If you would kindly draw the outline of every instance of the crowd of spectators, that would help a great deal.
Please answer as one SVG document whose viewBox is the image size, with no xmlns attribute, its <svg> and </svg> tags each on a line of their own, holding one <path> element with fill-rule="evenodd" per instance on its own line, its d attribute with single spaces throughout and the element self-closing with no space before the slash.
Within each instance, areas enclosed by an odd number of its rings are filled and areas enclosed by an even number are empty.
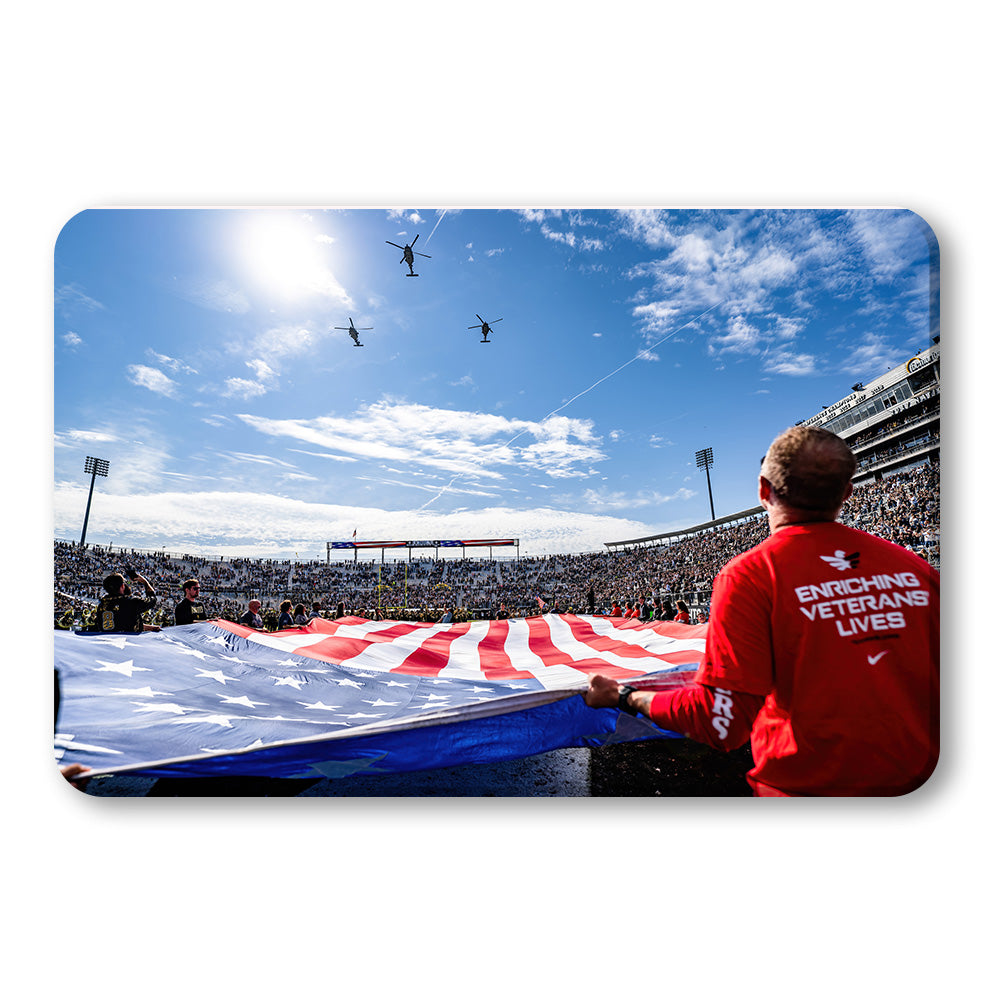
<svg viewBox="0 0 1000 1000">
<path fill-rule="evenodd" d="M 246 558 L 219 559 L 54 542 L 54 615 L 57 628 L 86 627 L 103 592 L 102 580 L 128 563 L 151 583 L 159 600 L 146 619 L 149 625 L 170 626 L 184 580 L 197 579 L 206 615 L 236 621 L 246 612 L 250 600 L 261 601 L 260 615 L 266 630 L 277 629 L 280 605 L 286 601 L 312 608 L 328 619 L 342 614 L 374 619 L 438 621 L 449 607 L 458 622 L 472 618 L 522 617 L 551 611 L 606 614 L 630 604 L 643 617 L 663 617 L 681 600 L 688 606 L 692 622 L 708 614 L 713 578 L 729 559 L 764 540 L 769 532 L 766 517 L 762 514 L 678 538 L 665 544 L 645 544 L 619 551 L 502 559 L 453 558 L 355 562 L 289 561 Z M 842 512 L 841 521 L 914 550 L 934 565 L 939 565 L 939 473 L 937 464 L 928 463 L 884 479 L 858 486 Z"/>
<path fill-rule="evenodd" d="M 840 521 L 913 550 L 936 567 L 940 567 L 940 489 L 938 464 L 926 463 L 883 479 L 855 486 L 853 494 L 843 506 Z"/>
</svg>

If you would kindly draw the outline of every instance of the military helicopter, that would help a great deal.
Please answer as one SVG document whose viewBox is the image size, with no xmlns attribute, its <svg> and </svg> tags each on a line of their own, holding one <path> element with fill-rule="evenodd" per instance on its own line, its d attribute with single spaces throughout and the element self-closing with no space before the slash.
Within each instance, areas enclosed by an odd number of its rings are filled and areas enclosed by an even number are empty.
<svg viewBox="0 0 1000 1000">
<path fill-rule="evenodd" d="M 476 314 L 480 320 L 480 324 L 469 326 L 468 329 L 481 329 L 482 334 L 483 336 L 482 343 L 489 343 L 487 334 L 492 331 L 491 323 L 502 321 L 502 318 L 489 322 L 483 320 L 479 314 Z"/>
<path fill-rule="evenodd" d="M 405 276 L 420 276 L 413 271 L 414 255 L 413 246 L 419 238 L 419 234 L 417 234 L 412 243 L 406 245 L 402 247 L 390 241 L 385 241 L 387 244 L 395 246 L 403 251 L 403 257 L 399 263 L 405 262 L 409 267 L 409 273 Z M 430 255 L 423 254 L 419 252 L 415 252 L 419 255 L 430 259 Z"/>
<path fill-rule="evenodd" d="M 350 336 L 354 341 L 354 347 L 363 347 L 364 345 L 360 342 L 359 335 L 359 329 L 354 326 L 352 318 L 349 318 L 350 324 L 349 328 L 338 327 L 334 327 L 334 329 L 341 330 L 347 330 Z M 370 330 L 374 328 L 359 328 L 362 330 Z"/>
</svg>

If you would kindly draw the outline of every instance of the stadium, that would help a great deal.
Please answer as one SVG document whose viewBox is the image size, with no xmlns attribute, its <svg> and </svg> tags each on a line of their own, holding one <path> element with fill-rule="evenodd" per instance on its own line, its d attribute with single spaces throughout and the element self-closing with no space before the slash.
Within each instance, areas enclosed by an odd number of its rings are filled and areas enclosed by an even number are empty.
<svg viewBox="0 0 1000 1000">
<path fill-rule="evenodd" d="M 712 580 L 727 561 L 768 537 L 768 522 L 760 506 L 663 534 L 606 542 L 604 551 L 521 558 L 517 539 L 329 542 L 325 561 L 230 558 L 81 544 L 61 538 L 54 542 L 54 625 L 58 631 L 85 629 L 92 623 L 105 575 L 128 563 L 149 580 L 159 596 L 146 624 L 169 630 L 182 580 L 198 578 L 207 617 L 236 622 L 250 600 L 260 600 L 265 632 L 277 630 L 279 604 L 287 600 L 332 622 L 345 616 L 368 621 L 435 623 L 450 612 L 455 622 L 531 619 L 560 614 L 673 621 L 680 601 L 690 609 L 691 621 L 711 619 Z M 677 740 L 653 740 L 591 749 L 551 751 L 506 764 L 476 765 L 399 776 L 355 778 L 341 789 L 329 780 L 235 779 L 121 779 L 94 783 L 93 794 L 483 795 L 487 794 L 748 795 L 740 779 L 750 763 L 745 753 L 724 755 Z M 931 347 L 905 360 L 870 385 L 855 383 L 850 394 L 799 423 L 832 430 L 850 446 L 858 461 L 853 494 L 843 509 L 841 521 L 914 551 L 937 569 L 940 565 L 940 360 L 937 337 Z M 358 560 L 358 551 L 379 552 L 380 559 Z M 439 554 L 441 546 L 453 551 L 450 559 Z"/>
</svg>

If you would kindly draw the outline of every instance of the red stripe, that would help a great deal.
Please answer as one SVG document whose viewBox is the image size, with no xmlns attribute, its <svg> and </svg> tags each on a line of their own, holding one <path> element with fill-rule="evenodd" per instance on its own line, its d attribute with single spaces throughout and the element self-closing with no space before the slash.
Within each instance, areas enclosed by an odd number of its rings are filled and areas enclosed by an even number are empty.
<svg viewBox="0 0 1000 1000">
<path fill-rule="evenodd" d="M 567 665 L 586 674 L 599 673 L 614 678 L 635 676 L 645 671 L 632 670 L 612 665 L 600 658 L 592 658 L 576 659 L 554 645 L 551 639 L 551 631 L 548 623 L 544 616 L 527 620 L 529 631 L 528 645 L 530 650 L 542 659 L 546 665 Z"/>
<path fill-rule="evenodd" d="M 617 638 L 600 634 L 595 631 L 592 625 L 578 618 L 571 616 L 566 616 L 564 620 L 569 627 L 574 638 L 597 651 L 604 652 L 612 652 L 624 658 L 657 656 L 659 659 L 659 654 L 653 654 L 637 646 L 630 645 Z"/>
<path fill-rule="evenodd" d="M 431 636 L 415 650 L 397 667 L 393 668 L 390 672 L 414 675 L 436 676 L 447 663 L 451 645 L 455 640 L 469 631 L 470 622 L 450 625 L 447 631 L 437 633 Z"/>
<path fill-rule="evenodd" d="M 295 651 L 296 655 L 307 656 L 326 661 L 339 663 L 362 653 L 374 644 L 392 642 L 428 626 L 418 623 L 399 622 L 383 630 L 369 633 L 363 637 L 334 636 Z"/>
<path fill-rule="evenodd" d="M 676 665 L 687 664 L 700 664 L 702 653 L 698 650 L 679 650 L 662 653 L 655 653 L 630 645 L 610 636 L 598 635 L 589 624 L 574 616 L 564 616 L 564 620 L 569 626 L 574 637 L 588 646 L 598 651 L 613 653 L 622 658 L 652 657 L 666 664 Z M 672 623 L 657 622 L 653 623 L 637 623 L 637 627 L 678 638 L 687 639 L 700 636 L 693 634 L 690 626 L 676 625 Z M 651 672 L 648 670 L 626 672 L 627 676 Z M 670 625 L 669 629 L 658 627 Z"/>
</svg>

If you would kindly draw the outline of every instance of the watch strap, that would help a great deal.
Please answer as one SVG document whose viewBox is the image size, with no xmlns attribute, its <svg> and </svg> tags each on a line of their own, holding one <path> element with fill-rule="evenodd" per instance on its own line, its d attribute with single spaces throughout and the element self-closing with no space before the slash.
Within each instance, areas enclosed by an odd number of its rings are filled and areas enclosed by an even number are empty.
<svg viewBox="0 0 1000 1000">
<path fill-rule="evenodd" d="M 638 711 L 628 703 L 628 697 L 636 689 L 628 685 L 621 685 L 619 688 L 618 709 L 622 711 L 634 716 L 638 716 Z"/>
</svg>

